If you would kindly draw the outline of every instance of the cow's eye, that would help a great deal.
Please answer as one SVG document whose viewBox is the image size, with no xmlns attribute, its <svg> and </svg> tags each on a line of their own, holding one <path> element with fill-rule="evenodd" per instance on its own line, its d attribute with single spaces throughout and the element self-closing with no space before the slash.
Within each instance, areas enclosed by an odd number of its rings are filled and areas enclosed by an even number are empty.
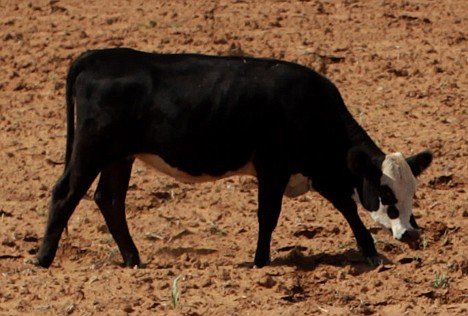
<svg viewBox="0 0 468 316">
<path fill-rule="evenodd" d="M 386 185 L 382 185 L 384 186 L 380 186 L 379 193 L 382 205 L 390 205 L 395 204 L 398 202 L 391 188 Z"/>
<path fill-rule="evenodd" d="M 399 217 L 399 210 L 394 206 L 396 205 L 390 205 L 387 210 L 387 214 L 390 219 L 395 219 Z"/>
</svg>

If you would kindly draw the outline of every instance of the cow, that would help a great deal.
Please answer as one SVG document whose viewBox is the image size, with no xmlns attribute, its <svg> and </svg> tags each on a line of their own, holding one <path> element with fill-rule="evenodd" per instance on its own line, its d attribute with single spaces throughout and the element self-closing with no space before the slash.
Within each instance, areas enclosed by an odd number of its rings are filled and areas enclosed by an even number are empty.
<svg viewBox="0 0 468 316">
<path fill-rule="evenodd" d="M 71 64 L 66 83 L 67 134 L 64 172 L 53 188 L 45 233 L 35 260 L 41 267 L 49 267 L 54 259 L 61 235 L 72 213 L 98 175 L 99 179 L 94 198 L 119 249 L 125 266 L 140 265 L 139 253 L 130 235 L 125 216 L 125 200 L 134 159 L 140 159 L 164 173 L 184 182 L 212 181 L 234 175 L 250 175 L 258 178 L 258 237 L 254 261 L 255 266 L 262 267 L 270 263 L 270 242 L 280 214 L 283 196 L 297 196 L 313 189 L 329 201 L 342 213 L 349 224 L 364 257 L 375 260 L 378 256 L 372 236 L 358 216 L 356 200 L 360 202 L 376 222 L 390 231 L 396 239 L 409 243 L 415 242 L 420 236 L 420 230 L 411 211 L 416 187 L 416 178 L 432 161 L 432 154 L 428 149 L 406 159 L 401 153 L 384 154 L 348 111 L 338 90 L 330 80 L 307 67 L 286 61 L 235 56 L 212 56 L 197 54 L 164 54 L 141 52 L 126 47 L 86 51 Z"/>
</svg>

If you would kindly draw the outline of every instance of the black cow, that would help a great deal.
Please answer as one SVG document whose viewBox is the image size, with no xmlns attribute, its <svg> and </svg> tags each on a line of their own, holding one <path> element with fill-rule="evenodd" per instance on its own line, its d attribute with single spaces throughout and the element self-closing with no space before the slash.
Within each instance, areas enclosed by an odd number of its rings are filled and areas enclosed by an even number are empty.
<svg viewBox="0 0 468 316">
<path fill-rule="evenodd" d="M 67 138 L 65 171 L 53 189 L 46 231 L 37 256 L 37 263 L 44 267 L 50 266 L 55 256 L 60 237 L 72 213 L 99 173 L 100 177 L 95 199 L 121 252 L 125 265 L 132 266 L 140 264 L 138 251 L 130 235 L 125 218 L 125 200 L 133 161 L 136 157 L 179 180 L 191 182 L 213 180 L 236 174 L 254 175 L 258 180 L 258 212 L 259 232 L 254 264 L 260 268 L 270 261 L 270 241 L 280 213 L 283 195 L 296 196 L 312 188 L 331 202 L 346 218 L 364 256 L 376 259 L 377 254 L 372 237 L 357 214 L 356 196 L 376 221 L 392 231 L 395 238 L 405 241 L 413 241 L 419 237 L 419 230 L 412 214 L 412 203 L 416 185 L 415 177 L 431 163 L 432 155 L 428 150 L 405 160 L 400 153 L 385 155 L 374 143 L 348 112 L 337 88 L 326 78 L 306 67 L 284 61 L 238 57 L 219 57 L 190 54 L 153 54 L 122 48 L 89 51 L 77 58 L 69 70 L 66 89 L 67 113 Z"/>
</svg>

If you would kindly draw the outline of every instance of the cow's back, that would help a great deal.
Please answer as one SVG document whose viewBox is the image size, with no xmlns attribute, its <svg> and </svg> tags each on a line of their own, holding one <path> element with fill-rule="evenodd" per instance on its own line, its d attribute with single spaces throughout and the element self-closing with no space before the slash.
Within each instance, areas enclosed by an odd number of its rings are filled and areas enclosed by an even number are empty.
<svg viewBox="0 0 468 316">
<path fill-rule="evenodd" d="M 229 170 L 237 170 L 260 153 L 282 156 L 296 173 L 315 161 L 319 163 L 347 150 L 347 141 L 341 114 L 345 109 L 338 92 L 330 81 L 306 67 L 282 61 L 239 57 L 220 57 L 190 54 L 151 54 L 126 49 L 97 50 L 83 57 L 86 62 L 82 81 L 89 85 L 81 90 L 89 92 L 91 84 L 100 95 L 94 96 L 102 101 L 99 106 L 107 109 L 104 116 L 114 118 L 118 123 L 120 130 L 116 131 L 129 154 L 138 153 L 156 154 L 169 163 L 195 175 L 204 173 L 221 174 Z"/>
</svg>

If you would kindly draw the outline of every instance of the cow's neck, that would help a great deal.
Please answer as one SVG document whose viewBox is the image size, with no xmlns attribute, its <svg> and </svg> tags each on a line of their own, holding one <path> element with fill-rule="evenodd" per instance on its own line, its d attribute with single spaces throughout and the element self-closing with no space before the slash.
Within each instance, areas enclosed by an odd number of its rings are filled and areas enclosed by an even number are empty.
<svg viewBox="0 0 468 316">
<path fill-rule="evenodd" d="M 385 155 L 383 151 L 379 148 L 367 133 L 358 123 L 352 116 L 347 109 L 346 109 L 342 116 L 347 133 L 351 143 L 351 147 L 358 147 L 360 148 L 371 157 L 383 158 Z"/>
</svg>

